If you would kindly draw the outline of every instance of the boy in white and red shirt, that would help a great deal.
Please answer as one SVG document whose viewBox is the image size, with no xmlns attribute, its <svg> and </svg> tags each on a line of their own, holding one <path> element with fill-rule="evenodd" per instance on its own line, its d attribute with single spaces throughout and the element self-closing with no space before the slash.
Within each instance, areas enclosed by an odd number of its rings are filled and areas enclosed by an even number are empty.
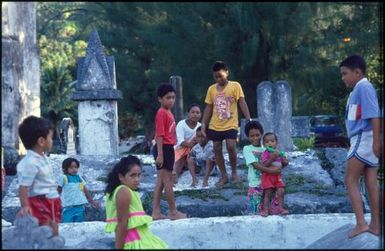
<svg viewBox="0 0 385 251">
<path fill-rule="evenodd" d="M 345 175 L 345 183 L 356 219 L 356 226 L 348 235 L 349 239 L 364 232 L 368 231 L 375 235 L 379 235 L 380 231 L 379 194 L 377 180 L 377 168 L 379 165 L 378 159 L 381 153 L 380 136 L 380 115 L 378 101 L 376 92 L 372 85 L 365 76 L 366 66 L 364 59 L 358 55 L 353 55 L 341 62 L 339 66 L 342 79 L 348 88 L 353 88 L 347 103 L 345 119 L 348 136 L 350 139 L 350 148 L 347 155 L 347 165 Z M 361 196 L 359 188 L 359 178 L 363 174 L 368 193 L 369 202 L 371 210 L 371 218 L 369 226 L 365 221 Z"/>
<path fill-rule="evenodd" d="M 17 165 L 17 174 L 19 185 L 19 195 L 21 206 L 18 216 L 31 215 L 38 219 L 39 225 L 47 225 L 51 227 L 53 231 L 53 235 L 58 235 L 58 225 L 61 221 L 61 202 L 55 177 L 54 176 L 52 163 L 49 160 L 46 155 L 52 149 L 52 137 L 55 128 L 49 120 L 33 116 L 29 116 L 19 125 L 19 135 L 23 144 L 27 150 L 27 154 Z"/>
</svg>

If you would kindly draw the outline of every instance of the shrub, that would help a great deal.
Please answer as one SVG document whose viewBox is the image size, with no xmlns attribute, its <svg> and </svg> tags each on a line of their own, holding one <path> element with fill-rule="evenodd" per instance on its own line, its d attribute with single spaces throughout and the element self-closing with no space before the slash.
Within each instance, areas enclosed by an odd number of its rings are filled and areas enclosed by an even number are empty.
<svg viewBox="0 0 385 251">
<path fill-rule="evenodd" d="M 297 148 L 298 151 L 304 151 L 310 148 L 313 148 L 314 146 L 315 141 L 315 137 L 313 136 L 305 138 L 295 138 L 294 140 L 294 144 Z"/>
</svg>

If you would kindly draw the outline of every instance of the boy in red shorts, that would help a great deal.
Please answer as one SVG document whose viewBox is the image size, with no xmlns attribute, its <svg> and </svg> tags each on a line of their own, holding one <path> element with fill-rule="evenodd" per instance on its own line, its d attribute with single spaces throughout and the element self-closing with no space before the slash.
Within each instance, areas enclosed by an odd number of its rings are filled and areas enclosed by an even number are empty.
<svg viewBox="0 0 385 251">
<path fill-rule="evenodd" d="M 27 150 L 27 154 L 17 165 L 17 173 L 19 185 L 19 196 L 21 205 L 21 209 L 16 216 L 24 216 L 29 214 L 38 219 L 39 225 L 47 225 L 51 227 L 53 236 L 58 235 L 58 223 L 61 222 L 61 202 L 57 187 L 56 180 L 54 176 L 52 165 L 46 155 L 51 150 L 53 142 L 52 138 L 54 130 L 54 126 L 49 120 L 33 116 L 29 116 L 19 125 L 19 135 L 23 144 Z"/>
</svg>

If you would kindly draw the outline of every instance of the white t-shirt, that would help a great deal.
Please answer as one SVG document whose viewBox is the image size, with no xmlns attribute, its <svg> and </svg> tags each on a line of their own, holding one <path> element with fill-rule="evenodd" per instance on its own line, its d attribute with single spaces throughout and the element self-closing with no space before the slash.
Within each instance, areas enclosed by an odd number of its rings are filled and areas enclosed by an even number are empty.
<svg viewBox="0 0 385 251">
<path fill-rule="evenodd" d="M 27 150 L 27 154 L 25 156 L 17 165 L 17 174 L 19 186 L 25 186 L 29 187 L 28 196 L 29 197 L 40 195 L 45 195 L 49 198 L 55 198 L 59 197 L 57 189 L 57 185 L 53 170 L 53 164 L 45 155 L 43 156 L 37 153 L 32 150 Z"/>
<path fill-rule="evenodd" d="M 197 122 L 196 128 L 192 129 L 187 125 L 186 120 L 186 119 L 183 120 L 179 121 L 176 127 L 177 144 L 175 145 L 175 149 L 179 148 L 181 143 L 184 141 L 189 140 L 193 137 L 195 136 L 196 130 L 202 124 L 199 122 Z"/>
</svg>

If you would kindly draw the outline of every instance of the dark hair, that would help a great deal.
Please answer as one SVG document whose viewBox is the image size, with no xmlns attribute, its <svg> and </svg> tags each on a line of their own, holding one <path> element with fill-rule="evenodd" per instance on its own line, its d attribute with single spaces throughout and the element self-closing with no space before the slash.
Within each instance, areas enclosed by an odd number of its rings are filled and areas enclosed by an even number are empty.
<svg viewBox="0 0 385 251">
<path fill-rule="evenodd" d="M 24 119 L 20 125 L 18 130 L 19 136 L 22 142 L 26 149 L 31 149 L 36 145 L 39 138 L 41 137 L 46 138 L 48 135 L 50 131 L 54 132 L 55 128 L 51 121 L 47 119 L 38 117 L 32 115 Z"/>
<path fill-rule="evenodd" d="M 265 138 L 266 137 L 270 135 L 273 135 L 276 141 L 278 141 L 277 135 L 275 133 L 271 132 L 268 132 L 264 134 L 262 139 L 263 139 L 264 142 Z"/>
<path fill-rule="evenodd" d="M 172 85 L 167 83 L 160 83 L 162 84 L 158 87 L 157 92 L 158 97 L 162 98 L 163 97 L 168 93 L 170 92 L 174 92 L 174 93 L 176 92 Z"/>
<path fill-rule="evenodd" d="M 226 71 L 228 70 L 228 66 L 222 61 L 217 61 L 213 64 L 212 69 L 213 70 L 211 71 L 216 72 L 220 70 L 224 70 Z"/>
<path fill-rule="evenodd" d="M 249 121 L 245 126 L 245 127 L 244 131 L 247 137 L 249 136 L 249 131 L 252 129 L 256 129 L 260 131 L 262 135 L 264 131 L 263 132 L 263 128 L 262 126 L 258 121 L 252 120 L 253 121 Z"/>
<path fill-rule="evenodd" d="M 106 184 L 107 182 L 107 185 L 105 191 L 107 193 L 109 193 L 109 198 L 112 199 L 112 195 L 115 188 L 122 184 L 119 178 L 119 174 L 123 175 L 123 176 L 127 174 L 132 168 L 133 166 L 138 165 L 140 168 L 141 166 L 140 160 L 136 157 L 132 155 L 129 155 L 129 156 L 121 158 L 119 162 L 113 167 L 112 171 L 108 174 Z"/>
<path fill-rule="evenodd" d="M 201 127 L 200 125 L 196 130 L 196 132 L 200 132 L 202 128 Z"/>
<path fill-rule="evenodd" d="M 78 160 L 74 158 L 66 158 L 62 163 L 62 169 L 64 174 L 68 174 L 68 170 L 70 167 L 73 161 L 74 162 L 77 164 L 77 165 L 79 169 L 80 165 L 80 164 Z"/>
<path fill-rule="evenodd" d="M 200 110 L 200 106 L 196 103 L 193 103 L 189 105 L 187 109 L 187 113 L 188 112 L 194 107 L 198 107 Z"/>
<path fill-rule="evenodd" d="M 351 70 L 360 69 L 364 75 L 366 72 L 366 64 L 364 59 L 360 56 L 356 55 L 352 55 L 342 61 L 339 66 L 340 67 L 344 66 L 350 69 Z"/>
</svg>

